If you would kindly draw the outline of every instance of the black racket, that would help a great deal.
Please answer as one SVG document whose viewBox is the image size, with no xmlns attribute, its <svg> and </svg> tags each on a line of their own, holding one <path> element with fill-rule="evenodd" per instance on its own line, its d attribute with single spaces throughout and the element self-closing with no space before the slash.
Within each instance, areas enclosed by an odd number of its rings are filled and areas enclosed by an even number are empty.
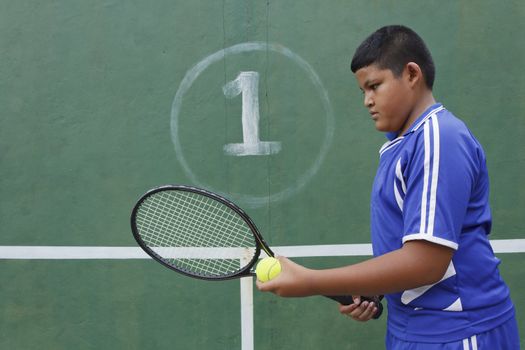
<svg viewBox="0 0 525 350">
<path fill-rule="evenodd" d="M 191 277 L 207 280 L 223 280 L 256 275 L 253 268 L 257 262 L 262 249 L 269 257 L 275 255 L 265 242 L 253 222 L 244 211 L 230 201 L 218 195 L 202 189 L 181 185 L 168 185 L 149 190 L 137 202 L 132 211 L 131 218 L 131 226 L 134 237 L 141 248 L 156 261 L 175 271 Z M 353 300 L 351 296 L 327 296 L 344 305 L 352 304 Z M 365 301 L 373 301 L 377 306 L 378 310 L 374 318 L 378 318 L 382 312 L 382 305 L 379 298 L 362 297 Z"/>
</svg>

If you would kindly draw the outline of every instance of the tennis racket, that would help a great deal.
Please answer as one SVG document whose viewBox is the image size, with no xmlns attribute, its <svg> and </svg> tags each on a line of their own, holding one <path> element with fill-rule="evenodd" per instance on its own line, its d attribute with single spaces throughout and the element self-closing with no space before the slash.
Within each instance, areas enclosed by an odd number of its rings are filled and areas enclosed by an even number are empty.
<svg viewBox="0 0 525 350">
<path fill-rule="evenodd" d="M 224 280 L 255 275 L 254 268 L 262 251 L 273 258 L 274 254 L 262 237 L 254 223 L 244 211 L 230 201 L 214 193 L 198 188 L 181 185 L 168 185 L 149 190 L 136 202 L 131 215 L 131 226 L 134 237 L 141 248 L 156 261 L 168 268 L 187 276 L 205 280 Z M 327 296 L 344 305 L 352 304 L 353 300 L 351 296 Z M 382 312 L 382 305 L 379 298 L 362 297 L 365 301 L 373 301 L 377 306 L 378 310 L 374 318 L 378 318 Z"/>
</svg>

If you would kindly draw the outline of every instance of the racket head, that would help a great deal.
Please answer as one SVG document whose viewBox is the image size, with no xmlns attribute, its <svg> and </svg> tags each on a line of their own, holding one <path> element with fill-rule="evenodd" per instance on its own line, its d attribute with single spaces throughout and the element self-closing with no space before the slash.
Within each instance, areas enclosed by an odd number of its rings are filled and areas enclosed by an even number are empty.
<svg viewBox="0 0 525 350">
<path fill-rule="evenodd" d="M 262 248 L 268 255 L 273 256 L 273 253 L 263 239 L 250 217 L 239 207 L 224 197 L 206 190 L 186 185 L 166 185 L 151 189 L 139 198 L 131 213 L 131 226 L 134 238 L 142 249 L 155 260 L 168 268 L 191 277 L 209 280 L 223 280 L 253 275 L 252 267 L 256 264 Z"/>
</svg>

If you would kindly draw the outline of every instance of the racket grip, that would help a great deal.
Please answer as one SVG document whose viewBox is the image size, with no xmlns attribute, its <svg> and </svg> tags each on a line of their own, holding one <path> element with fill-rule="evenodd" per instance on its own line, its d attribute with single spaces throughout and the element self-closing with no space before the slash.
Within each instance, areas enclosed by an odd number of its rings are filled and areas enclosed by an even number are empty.
<svg viewBox="0 0 525 350">
<path fill-rule="evenodd" d="M 373 317 L 373 319 L 379 319 L 382 314 L 383 310 L 383 306 L 381 302 L 382 296 L 378 297 L 371 297 L 361 296 L 361 300 L 363 301 L 374 302 L 377 308 L 377 311 Z M 325 296 L 327 297 L 338 302 L 343 305 L 349 305 L 354 303 L 353 297 L 351 296 Z"/>
</svg>

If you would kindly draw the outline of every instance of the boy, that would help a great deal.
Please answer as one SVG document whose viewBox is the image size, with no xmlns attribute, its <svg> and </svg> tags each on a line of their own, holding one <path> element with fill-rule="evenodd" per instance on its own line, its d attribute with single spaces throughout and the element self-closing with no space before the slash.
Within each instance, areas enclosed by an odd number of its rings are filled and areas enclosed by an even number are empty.
<svg viewBox="0 0 525 350">
<path fill-rule="evenodd" d="M 432 90 L 434 79 L 434 65 L 430 54 L 421 38 L 410 29 L 403 26 L 386 26 L 374 32 L 357 48 L 351 65 L 376 129 L 386 133 L 389 140 L 380 150 L 380 160 L 371 195 L 371 233 L 374 258 L 355 265 L 325 270 L 306 269 L 281 256 L 282 274 L 267 283 L 256 282 L 260 291 L 270 291 L 281 296 L 336 295 L 386 295 L 388 310 L 386 345 L 387 349 L 519 349 L 519 339 L 513 304 L 510 299 L 509 291 L 498 272 L 499 260 L 495 257 L 488 240 L 491 224 L 488 176 L 482 147 L 462 122 L 434 100 Z M 363 322 L 372 318 L 377 309 L 374 303 L 362 302 L 356 297 L 356 304 L 339 307 L 341 312 Z"/>
</svg>

